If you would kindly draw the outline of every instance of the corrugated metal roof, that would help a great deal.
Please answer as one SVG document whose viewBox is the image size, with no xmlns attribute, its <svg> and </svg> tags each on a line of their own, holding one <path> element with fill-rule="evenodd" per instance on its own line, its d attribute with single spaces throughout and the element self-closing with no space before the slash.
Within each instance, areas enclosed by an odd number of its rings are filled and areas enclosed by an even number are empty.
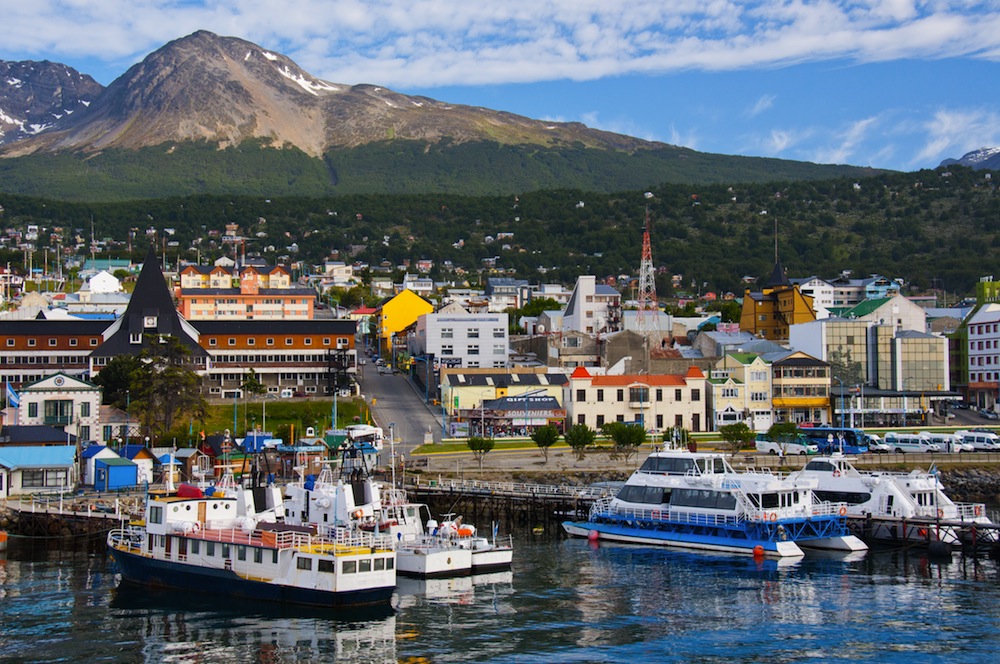
<svg viewBox="0 0 1000 664">
<path fill-rule="evenodd" d="M 57 468 L 75 465 L 76 448 L 74 444 L 67 446 L 31 446 L 9 447 L 0 448 L 0 465 L 12 470 L 27 468 Z"/>
</svg>

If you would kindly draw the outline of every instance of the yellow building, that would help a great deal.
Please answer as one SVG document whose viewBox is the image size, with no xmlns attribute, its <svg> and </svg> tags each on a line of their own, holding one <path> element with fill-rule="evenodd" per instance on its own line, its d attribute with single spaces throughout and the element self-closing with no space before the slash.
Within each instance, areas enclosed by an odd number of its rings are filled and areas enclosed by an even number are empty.
<svg viewBox="0 0 1000 664">
<path fill-rule="evenodd" d="M 830 365 L 802 352 L 795 351 L 771 362 L 772 378 L 772 402 L 775 423 L 792 422 L 798 424 L 809 422 L 816 424 L 830 424 Z"/>
<path fill-rule="evenodd" d="M 775 265 L 770 281 L 759 291 L 745 291 L 740 321 L 740 330 L 751 333 L 761 338 L 780 342 L 789 340 L 789 326 L 816 320 L 812 297 L 801 293 L 798 285 L 791 284 L 785 275 L 780 260 Z"/>
<path fill-rule="evenodd" d="M 736 352 L 727 354 L 713 367 L 709 381 L 711 409 L 714 429 L 718 430 L 721 426 L 742 422 L 755 431 L 761 432 L 769 429 L 773 422 L 771 406 L 771 367 L 769 362 L 757 354 Z"/>
<path fill-rule="evenodd" d="M 375 312 L 376 325 L 375 330 L 379 348 L 379 354 L 387 359 L 393 356 L 393 344 L 395 335 L 401 332 L 416 322 L 419 317 L 426 314 L 433 313 L 434 309 L 432 304 L 409 289 L 404 289 L 398 294 L 380 305 Z M 400 343 L 405 343 L 405 339 L 400 339 Z"/>
</svg>

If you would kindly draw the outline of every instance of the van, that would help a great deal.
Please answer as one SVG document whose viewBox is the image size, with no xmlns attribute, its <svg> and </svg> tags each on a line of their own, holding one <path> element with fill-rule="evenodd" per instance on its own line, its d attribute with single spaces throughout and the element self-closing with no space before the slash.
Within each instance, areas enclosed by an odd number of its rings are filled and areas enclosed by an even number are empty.
<svg viewBox="0 0 1000 664">
<path fill-rule="evenodd" d="M 970 444 L 975 451 L 1000 451 L 1000 439 L 995 433 L 964 431 L 957 431 L 955 435 L 960 437 L 963 443 Z"/>
<path fill-rule="evenodd" d="M 818 446 L 814 444 L 807 438 L 801 434 L 790 440 L 785 442 L 777 442 L 768 440 L 766 434 L 757 434 L 755 442 L 755 447 L 758 452 L 781 456 L 788 455 L 809 455 L 818 453 Z"/>
<path fill-rule="evenodd" d="M 885 436 L 885 442 L 893 452 L 898 453 L 916 452 L 919 453 L 937 452 L 941 451 L 940 446 L 930 441 L 928 433 L 919 433 L 915 434 L 905 433 L 888 432 Z"/>
<path fill-rule="evenodd" d="M 953 434 L 941 433 L 927 433 L 928 439 L 931 443 L 937 444 L 940 448 L 942 452 L 951 453 L 968 452 L 975 451 L 972 445 L 963 441 L 957 436 Z"/>
<path fill-rule="evenodd" d="M 292 398 L 295 392 L 293 388 L 283 388 L 280 393 L 280 398 L 285 399 Z"/>
</svg>

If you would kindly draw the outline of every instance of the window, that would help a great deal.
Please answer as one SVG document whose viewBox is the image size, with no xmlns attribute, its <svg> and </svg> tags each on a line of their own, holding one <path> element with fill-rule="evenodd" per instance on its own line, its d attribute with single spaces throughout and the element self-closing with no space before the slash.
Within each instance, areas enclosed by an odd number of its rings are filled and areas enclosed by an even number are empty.
<svg viewBox="0 0 1000 664">
<path fill-rule="evenodd" d="M 88 402 L 81 402 L 81 411 L 80 413 L 81 417 L 89 417 L 91 413 L 91 407 L 90 409 L 91 404 Z"/>
<path fill-rule="evenodd" d="M 450 356 L 454 354 L 453 351 L 453 346 L 449 344 L 450 345 L 442 345 L 441 350 L 441 354 Z"/>
<path fill-rule="evenodd" d="M 644 403 L 649 401 L 649 387 L 629 387 L 629 401 L 633 403 Z"/>
<path fill-rule="evenodd" d="M 469 345 L 468 348 L 468 355 L 478 355 L 479 353 L 479 345 Z"/>
<path fill-rule="evenodd" d="M 57 345 L 57 341 L 55 338 L 52 338 L 48 339 L 48 344 L 50 347 L 54 347 Z"/>
<path fill-rule="evenodd" d="M 586 389 L 577 389 L 576 402 L 582 402 L 586 401 Z"/>
<path fill-rule="evenodd" d="M 38 417 L 38 403 L 34 402 L 29 402 L 28 407 L 28 418 L 34 418 Z"/>
<path fill-rule="evenodd" d="M 596 416 L 596 426 L 599 431 L 604 425 L 605 423 L 605 416 L 602 414 Z"/>
<path fill-rule="evenodd" d="M 624 389 L 618 389 L 616 393 L 616 398 L 618 402 L 623 402 L 624 400 Z"/>
<path fill-rule="evenodd" d="M 468 329 L 467 334 L 468 338 L 479 338 L 480 334 L 479 330 L 477 329 Z"/>
<path fill-rule="evenodd" d="M 6 345 L 9 347 L 13 347 L 15 345 L 15 341 L 14 338 L 8 338 L 6 341 Z"/>
<path fill-rule="evenodd" d="M 596 399 L 599 403 L 604 401 L 604 390 L 602 389 L 598 389 Z"/>
<path fill-rule="evenodd" d="M 454 337 L 452 328 L 441 328 L 441 338 L 446 338 L 450 339 Z"/>
<path fill-rule="evenodd" d="M 266 338 L 266 340 L 265 342 L 267 346 L 273 346 L 274 344 L 274 339 L 272 338 Z"/>
<path fill-rule="evenodd" d="M 739 395 L 738 388 L 731 387 L 727 387 L 722 389 L 722 398 L 737 398 Z"/>
<path fill-rule="evenodd" d="M 288 346 L 292 346 L 293 344 L 293 339 L 291 338 L 286 338 L 285 341 L 285 345 Z"/>
<path fill-rule="evenodd" d="M 232 347 L 236 345 L 236 341 L 235 338 L 228 338 L 228 346 Z"/>
<path fill-rule="evenodd" d="M 142 340 L 142 336 L 141 333 L 130 333 L 130 344 L 141 344 Z M 33 345 L 32 340 L 29 340 L 29 346 Z"/>
<path fill-rule="evenodd" d="M 357 561 L 352 560 L 348 560 L 343 562 L 342 567 L 342 572 L 345 574 L 353 574 L 357 572 Z"/>
<path fill-rule="evenodd" d="M 663 390 L 659 388 L 655 391 L 656 402 L 662 402 L 663 400 Z"/>
<path fill-rule="evenodd" d="M 250 346 L 255 346 L 255 338 L 250 336 L 247 340 L 247 345 Z"/>
<path fill-rule="evenodd" d="M 586 419 L 584 414 L 578 414 L 577 417 L 577 424 L 585 425 L 586 423 Z"/>
<path fill-rule="evenodd" d="M 216 347 L 217 345 L 217 339 L 213 338 L 209 338 L 209 346 L 212 347 Z"/>
<path fill-rule="evenodd" d="M 682 390 L 680 389 L 675 389 L 675 393 L 674 398 L 675 401 L 681 401 L 682 399 Z"/>
<path fill-rule="evenodd" d="M 493 337 L 496 338 L 503 338 L 505 337 L 505 333 L 504 329 L 500 328 L 493 330 Z"/>
<path fill-rule="evenodd" d="M 215 556 L 215 542 L 206 542 L 206 556 L 211 557 Z"/>
<path fill-rule="evenodd" d="M 318 571 L 322 573 L 328 573 L 332 574 L 335 573 L 335 561 L 331 560 L 323 559 L 318 560 Z"/>
<path fill-rule="evenodd" d="M 28 346 L 31 347 L 32 347 L 36 346 L 36 339 L 30 338 L 28 340 Z"/>
<path fill-rule="evenodd" d="M 69 346 L 72 347 L 76 347 L 78 343 L 78 340 L 76 339 L 70 339 L 69 342 Z"/>
<path fill-rule="evenodd" d="M 90 426 L 80 426 L 79 438 L 83 440 L 89 440 L 91 436 L 90 435 Z"/>
<path fill-rule="evenodd" d="M 241 561 L 246 561 L 246 546 L 240 544 L 237 548 L 237 559 Z"/>
<path fill-rule="evenodd" d="M 297 557 L 297 567 L 299 570 L 312 571 L 312 559 L 308 557 Z"/>
<path fill-rule="evenodd" d="M 155 524 L 159 524 L 163 523 L 163 506 L 154 505 L 150 507 L 149 514 L 151 515 L 149 516 L 150 522 Z"/>
</svg>

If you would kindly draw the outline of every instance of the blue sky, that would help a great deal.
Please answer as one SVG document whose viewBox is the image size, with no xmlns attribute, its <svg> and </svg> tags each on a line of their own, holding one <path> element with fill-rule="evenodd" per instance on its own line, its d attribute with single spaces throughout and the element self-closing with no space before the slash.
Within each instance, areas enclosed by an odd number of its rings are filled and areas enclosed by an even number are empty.
<svg viewBox="0 0 1000 664">
<path fill-rule="evenodd" d="M 907 171 L 924 168 L 983 146 L 1000 146 L 1000 1 L 936 0 L 738 2 L 734 0 L 506 0 L 489 3 L 472 0 L 216 0 L 0 0 L 0 59 L 62 61 L 106 85 L 163 43 L 201 29 L 248 40 L 290 57 L 312 75 L 340 84 L 371 83 L 452 102 L 483 106 L 547 120 L 579 121 L 594 127 L 711 152 L 873 166 Z"/>
</svg>

